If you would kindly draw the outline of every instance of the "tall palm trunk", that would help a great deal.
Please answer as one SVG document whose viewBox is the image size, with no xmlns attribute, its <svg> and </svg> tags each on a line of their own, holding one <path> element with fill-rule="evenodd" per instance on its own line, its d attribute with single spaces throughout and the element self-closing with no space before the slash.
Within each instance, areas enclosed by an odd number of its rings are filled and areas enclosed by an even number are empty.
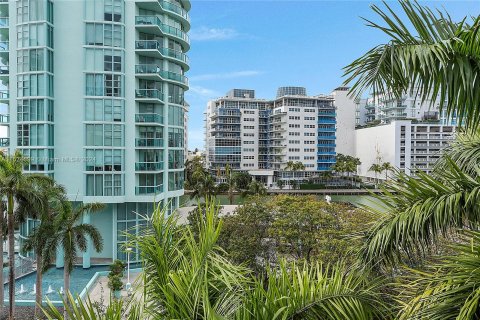
<svg viewBox="0 0 480 320">
<path fill-rule="evenodd" d="M 43 274 L 42 276 L 43 264 L 43 256 L 40 249 L 36 254 L 37 263 L 36 282 L 36 293 L 35 291 L 36 296 L 35 301 L 36 301 L 35 310 L 35 319 L 39 319 L 42 314 L 41 308 L 42 302 L 42 280 Z"/>
<path fill-rule="evenodd" d="M 8 244 L 9 250 L 8 254 L 9 258 L 9 320 L 14 320 L 15 290 L 15 268 L 14 245 L 14 215 L 13 210 L 14 202 L 13 195 L 9 193 L 8 198 L 8 213 L 7 217 L 8 223 Z"/>
<path fill-rule="evenodd" d="M 70 282 L 70 274 L 68 270 L 68 263 L 66 260 L 64 263 L 64 298 L 68 306 L 68 298 Z M 68 318 L 67 309 L 65 306 L 64 311 L 64 320 L 67 320 Z"/>
<path fill-rule="evenodd" d="M 4 210 L 3 203 L 0 199 L 0 228 L 1 248 L 2 248 L 0 256 L 0 265 L 2 269 L 1 268 L 0 277 L 0 283 L 3 289 L 4 283 L 3 273 L 4 257 L 3 253 L 4 245 L 3 247 L 4 241 Z M 4 316 L 3 315 L 4 309 L 4 290 L 0 290 L 0 315 Z"/>
</svg>

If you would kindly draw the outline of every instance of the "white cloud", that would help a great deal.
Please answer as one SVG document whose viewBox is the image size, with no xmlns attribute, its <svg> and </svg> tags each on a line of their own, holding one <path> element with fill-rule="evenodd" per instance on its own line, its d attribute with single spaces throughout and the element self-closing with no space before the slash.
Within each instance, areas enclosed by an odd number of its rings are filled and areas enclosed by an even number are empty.
<svg viewBox="0 0 480 320">
<path fill-rule="evenodd" d="M 201 27 L 192 29 L 189 33 L 191 40 L 196 41 L 210 41 L 227 40 L 235 38 L 239 36 L 239 34 L 236 30 L 228 28 L 216 28 Z"/>
<path fill-rule="evenodd" d="M 207 74 L 199 75 L 190 77 L 190 80 L 193 81 L 216 80 L 221 79 L 230 79 L 234 78 L 245 77 L 256 76 L 261 74 L 264 72 L 253 70 L 246 70 L 244 71 L 238 71 L 225 73 Z"/>
<path fill-rule="evenodd" d="M 218 92 L 214 90 L 200 86 L 198 86 L 190 85 L 189 90 L 188 92 L 187 90 L 187 94 L 193 94 L 201 97 L 208 98 L 212 98 L 221 96 L 222 95 Z"/>
</svg>

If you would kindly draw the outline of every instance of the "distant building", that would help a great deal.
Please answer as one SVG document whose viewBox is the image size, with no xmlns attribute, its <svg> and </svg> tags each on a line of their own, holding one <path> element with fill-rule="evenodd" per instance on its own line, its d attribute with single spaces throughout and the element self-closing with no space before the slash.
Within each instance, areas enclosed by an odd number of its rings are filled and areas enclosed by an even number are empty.
<svg viewBox="0 0 480 320">
<path fill-rule="evenodd" d="M 416 170 L 421 169 L 427 173 L 431 172 L 434 164 L 439 158 L 443 149 L 449 144 L 454 137 L 455 126 L 443 125 L 437 123 L 419 122 L 414 122 L 410 120 L 395 120 L 390 123 L 370 127 L 360 128 L 356 129 L 356 157 L 360 158 L 361 163 L 358 173 L 361 177 L 365 177 L 369 179 L 375 178 L 375 173 L 369 170 L 372 164 L 388 162 L 394 167 L 409 175 L 415 175 Z M 384 179 L 385 173 L 378 175 L 379 178 Z"/>
<path fill-rule="evenodd" d="M 352 154 L 354 147 L 355 104 L 347 98 L 348 88 L 338 88 L 330 95 L 308 96 L 304 87 L 280 87 L 277 92 L 277 97 L 273 100 L 257 99 L 253 90 L 235 89 L 228 92 L 227 96 L 208 102 L 206 114 L 206 165 L 220 182 L 225 181 L 224 172 L 227 163 L 234 170 L 248 172 L 269 186 L 273 186 L 277 180 L 292 180 L 294 175 L 291 171 L 287 171 L 287 162 L 300 162 L 305 166 L 305 170 L 295 173 L 295 179 L 303 180 L 322 171 L 328 171 L 335 162 L 337 131 L 337 110 L 340 109 L 340 117 L 346 121 L 338 127 L 342 132 L 342 148 Z M 335 95 L 341 105 L 336 106 Z M 351 114 L 351 123 L 347 122 Z"/>
</svg>

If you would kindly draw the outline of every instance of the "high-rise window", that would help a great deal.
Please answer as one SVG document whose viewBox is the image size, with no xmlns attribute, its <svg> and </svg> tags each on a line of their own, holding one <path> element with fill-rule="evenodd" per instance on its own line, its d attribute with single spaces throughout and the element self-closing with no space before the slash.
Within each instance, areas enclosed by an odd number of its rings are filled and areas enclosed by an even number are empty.
<svg viewBox="0 0 480 320">
<path fill-rule="evenodd" d="M 122 75 L 102 74 L 86 74 L 86 96 L 105 96 L 122 97 Z"/>
</svg>

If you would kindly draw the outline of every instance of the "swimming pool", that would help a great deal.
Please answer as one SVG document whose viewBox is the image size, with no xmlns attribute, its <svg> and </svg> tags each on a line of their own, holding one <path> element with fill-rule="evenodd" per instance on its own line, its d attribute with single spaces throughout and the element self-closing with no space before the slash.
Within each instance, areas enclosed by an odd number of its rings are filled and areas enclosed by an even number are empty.
<svg viewBox="0 0 480 320">
<path fill-rule="evenodd" d="M 46 301 L 47 296 L 50 301 L 61 301 L 61 297 L 59 295 L 60 288 L 64 286 L 63 273 L 63 268 L 58 268 L 52 267 L 45 272 L 43 276 L 42 283 L 43 300 Z M 95 275 L 97 272 L 106 273 L 110 270 L 108 266 L 93 266 L 88 269 L 84 269 L 81 267 L 75 267 L 72 271 L 70 281 L 70 292 L 75 296 L 81 294 Z M 34 286 L 36 278 L 36 271 L 16 280 L 15 284 L 16 290 L 15 300 L 17 305 L 35 305 L 35 297 Z M 8 299 L 8 284 L 4 285 L 5 298 Z M 22 285 L 25 292 L 20 292 Z M 48 291 L 51 286 L 52 292 Z"/>
</svg>

